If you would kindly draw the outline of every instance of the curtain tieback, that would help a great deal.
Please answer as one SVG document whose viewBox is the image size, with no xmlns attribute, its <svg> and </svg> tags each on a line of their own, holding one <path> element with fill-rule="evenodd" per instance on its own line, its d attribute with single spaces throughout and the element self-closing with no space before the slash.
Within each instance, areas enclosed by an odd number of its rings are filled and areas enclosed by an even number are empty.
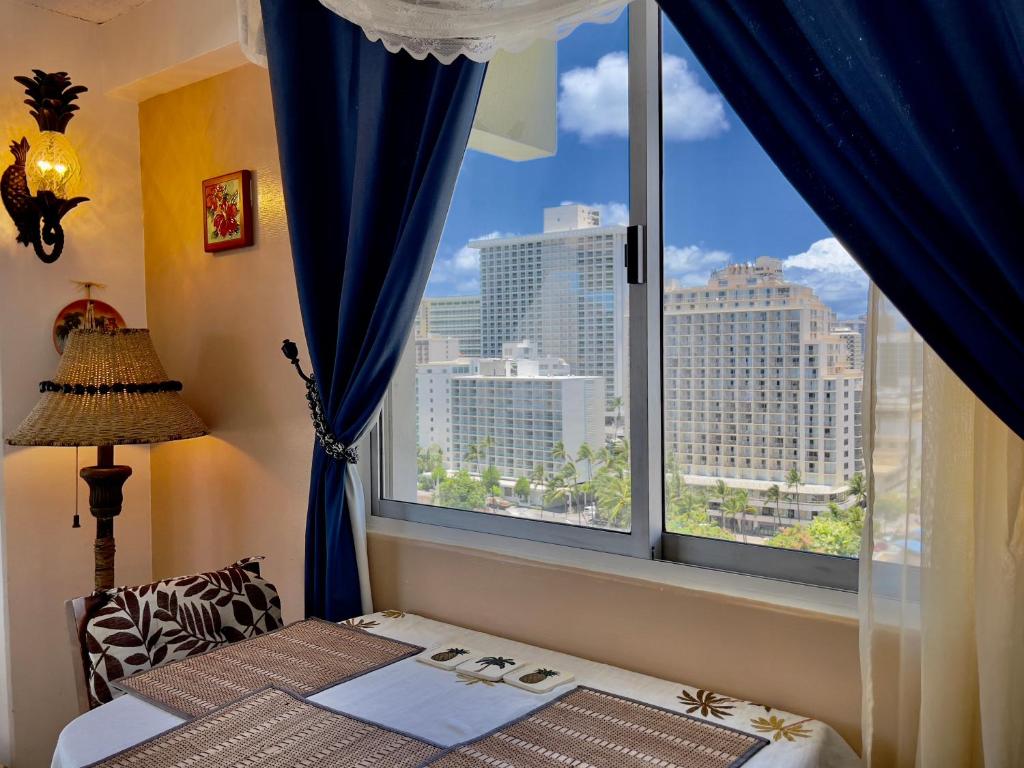
<svg viewBox="0 0 1024 768">
<path fill-rule="evenodd" d="M 358 462 L 358 451 L 356 446 L 345 446 L 334 434 L 328 425 L 322 400 L 316 382 L 315 375 L 306 375 L 303 371 L 299 362 L 298 349 L 295 343 L 286 339 L 282 346 L 282 351 L 285 356 L 292 364 L 306 385 L 306 397 L 316 435 L 319 442 L 327 455 L 334 459 L 345 463 L 354 464 Z"/>
</svg>

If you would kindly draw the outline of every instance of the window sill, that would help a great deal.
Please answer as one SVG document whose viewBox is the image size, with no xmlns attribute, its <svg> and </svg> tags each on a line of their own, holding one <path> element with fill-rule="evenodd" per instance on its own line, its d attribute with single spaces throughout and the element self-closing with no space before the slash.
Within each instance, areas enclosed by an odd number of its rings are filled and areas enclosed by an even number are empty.
<svg viewBox="0 0 1024 768">
<path fill-rule="evenodd" d="M 757 602 L 779 608 L 812 612 L 849 620 L 858 620 L 858 596 L 854 593 L 667 562 L 649 560 L 547 543 L 375 516 L 371 516 L 368 523 L 368 532 L 435 544 L 448 545 L 592 572 L 596 575 L 636 579 L 652 583 L 715 594 L 727 598 Z"/>
</svg>

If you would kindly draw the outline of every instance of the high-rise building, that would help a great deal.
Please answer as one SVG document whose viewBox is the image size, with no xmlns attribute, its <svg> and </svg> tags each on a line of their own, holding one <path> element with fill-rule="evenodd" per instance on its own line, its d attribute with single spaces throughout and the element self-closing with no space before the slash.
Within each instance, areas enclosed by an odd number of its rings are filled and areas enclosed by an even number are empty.
<svg viewBox="0 0 1024 768">
<path fill-rule="evenodd" d="M 537 355 L 565 359 L 573 375 L 604 379 L 606 406 L 613 398 L 627 396 L 627 290 L 623 257 L 626 234 L 625 226 L 601 226 L 599 211 L 583 206 L 571 205 L 544 209 L 544 233 L 473 241 L 469 246 L 480 250 L 481 356 L 498 357 L 505 343 L 529 339 L 536 344 Z"/>
<path fill-rule="evenodd" d="M 451 336 L 442 337 L 430 335 L 414 339 L 415 351 L 415 361 L 417 365 L 424 363 L 453 360 L 461 356 L 461 343 L 459 339 Z"/>
<path fill-rule="evenodd" d="M 570 454 L 576 454 L 583 442 L 597 448 L 604 444 L 604 386 L 600 377 L 566 375 L 565 361 L 549 358 L 505 358 L 480 361 L 478 372 L 466 375 L 449 373 L 450 401 L 450 454 L 454 468 L 465 468 L 474 473 L 491 464 L 497 467 L 502 477 L 511 480 L 530 475 L 539 464 L 548 475 L 562 467 L 551 452 L 560 440 Z M 475 445 L 483 454 L 480 459 L 467 459 Z M 444 388 L 439 384 L 433 384 L 438 393 Z"/>
<path fill-rule="evenodd" d="M 417 445 L 423 449 L 437 447 L 441 449 L 443 460 L 446 466 L 450 466 L 452 459 L 451 420 L 451 398 L 452 380 L 454 376 L 471 374 L 477 368 L 470 360 L 453 360 L 441 362 L 432 362 L 417 365 L 415 382 L 417 429 Z"/>
<path fill-rule="evenodd" d="M 462 356 L 471 357 L 479 357 L 481 353 L 480 347 L 481 319 L 481 300 L 479 295 L 465 296 L 423 297 L 415 319 L 414 331 L 416 339 L 433 336 L 458 338 L 459 342 L 459 351 Z"/>
<path fill-rule="evenodd" d="M 762 256 L 753 264 L 731 265 L 713 273 L 707 285 L 698 287 L 667 287 L 664 302 L 665 451 L 692 483 L 710 486 L 721 477 L 731 486 L 750 490 L 754 504 L 764 501 L 764 494 L 773 483 L 786 493 L 798 492 L 801 504 L 789 501 L 789 516 L 811 517 L 830 501 L 845 502 L 849 478 L 862 469 L 860 438 L 863 371 L 850 366 L 847 340 L 833 334 L 834 314 L 808 287 L 784 282 L 781 261 Z M 800 474 L 800 488 L 789 486 L 788 475 L 793 468 Z"/>
<path fill-rule="evenodd" d="M 843 342 L 847 361 L 847 366 L 851 368 L 864 371 L 864 361 L 863 338 L 861 332 L 844 323 L 842 323 L 833 327 L 832 333 Z"/>
</svg>

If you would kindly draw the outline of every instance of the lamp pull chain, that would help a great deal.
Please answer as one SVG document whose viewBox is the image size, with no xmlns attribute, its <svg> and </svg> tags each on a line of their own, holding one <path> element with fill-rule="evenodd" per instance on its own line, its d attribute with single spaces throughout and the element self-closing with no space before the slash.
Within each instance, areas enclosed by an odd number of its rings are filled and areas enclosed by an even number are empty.
<svg viewBox="0 0 1024 768">
<path fill-rule="evenodd" d="M 78 471 L 79 465 L 79 447 L 76 445 L 75 450 L 76 461 L 75 459 L 75 480 L 74 484 L 75 494 L 75 509 L 72 528 L 80 528 L 79 503 Z"/>
</svg>

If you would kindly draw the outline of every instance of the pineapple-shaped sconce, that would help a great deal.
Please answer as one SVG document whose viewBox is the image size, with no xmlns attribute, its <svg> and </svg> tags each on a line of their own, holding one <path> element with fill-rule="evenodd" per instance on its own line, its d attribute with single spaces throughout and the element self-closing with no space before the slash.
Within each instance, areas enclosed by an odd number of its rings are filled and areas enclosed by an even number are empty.
<svg viewBox="0 0 1024 768">
<path fill-rule="evenodd" d="M 36 254 L 44 263 L 52 263 L 60 257 L 64 243 L 64 232 L 60 222 L 64 215 L 89 198 L 71 197 L 80 176 L 80 162 L 65 134 L 65 129 L 79 107 L 74 103 L 80 94 L 88 90 L 85 86 L 73 85 L 66 72 L 48 73 L 33 69 L 33 77 L 21 76 L 13 78 L 25 87 L 30 113 L 38 125 L 41 134 L 32 147 L 25 137 L 9 146 L 15 160 L 0 177 L 0 198 L 17 228 L 17 242 L 33 246 Z"/>
</svg>

